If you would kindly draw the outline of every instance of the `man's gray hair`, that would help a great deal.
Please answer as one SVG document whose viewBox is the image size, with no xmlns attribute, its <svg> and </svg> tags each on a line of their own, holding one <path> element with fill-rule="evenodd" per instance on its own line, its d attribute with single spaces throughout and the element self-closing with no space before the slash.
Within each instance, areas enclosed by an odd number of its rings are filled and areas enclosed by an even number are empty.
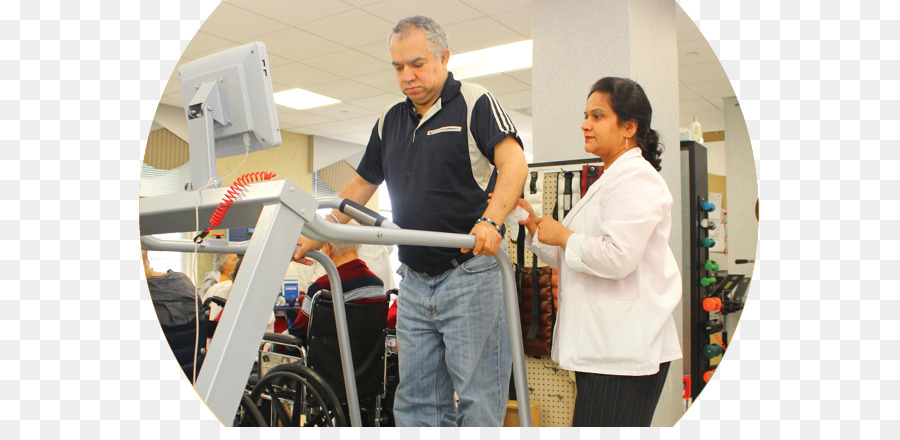
<svg viewBox="0 0 900 440">
<path fill-rule="evenodd" d="M 405 38 L 410 31 L 414 29 L 421 29 L 424 33 L 425 38 L 429 41 L 430 48 L 436 60 L 440 60 L 443 52 L 449 47 L 448 38 L 445 32 L 441 26 L 433 20 L 427 17 L 417 15 L 405 18 L 399 21 L 392 31 L 391 39 L 397 36 L 401 39 Z"/>
<path fill-rule="evenodd" d="M 331 247 L 333 255 L 342 255 L 351 252 L 360 250 L 361 244 L 357 243 L 344 243 L 330 242 L 328 243 Z"/>
</svg>

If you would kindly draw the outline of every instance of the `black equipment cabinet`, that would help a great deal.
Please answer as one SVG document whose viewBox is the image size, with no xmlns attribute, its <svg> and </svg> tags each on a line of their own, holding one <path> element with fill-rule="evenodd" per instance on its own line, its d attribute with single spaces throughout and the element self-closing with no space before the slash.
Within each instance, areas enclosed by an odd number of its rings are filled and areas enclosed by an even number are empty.
<svg viewBox="0 0 900 440">
<path fill-rule="evenodd" d="M 685 280 L 683 303 L 685 307 L 684 316 L 684 331 L 687 338 L 685 345 L 685 358 L 689 363 L 689 374 L 691 378 L 691 398 L 695 399 L 705 386 L 703 375 L 710 370 L 710 360 L 703 355 L 703 348 L 710 344 L 710 334 L 706 326 L 713 317 L 703 307 L 703 300 L 709 297 L 715 284 L 704 286 L 700 280 L 710 277 L 710 272 L 704 267 L 710 256 L 709 248 L 703 244 L 704 238 L 709 238 L 709 230 L 701 224 L 702 219 L 708 221 L 708 212 L 701 208 L 708 197 L 708 172 L 706 147 L 694 141 L 681 141 L 682 165 L 682 194 L 683 208 L 686 212 L 683 216 L 685 248 L 690 250 L 685 252 L 683 276 Z M 724 322 L 724 313 L 714 313 L 715 317 Z"/>
</svg>

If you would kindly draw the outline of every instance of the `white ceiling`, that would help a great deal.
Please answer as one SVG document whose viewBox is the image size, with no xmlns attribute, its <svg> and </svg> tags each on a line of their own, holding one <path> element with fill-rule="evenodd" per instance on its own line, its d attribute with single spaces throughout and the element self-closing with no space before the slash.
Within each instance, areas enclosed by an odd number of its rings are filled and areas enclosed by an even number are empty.
<svg viewBox="0 0 900 440">
<path fill-rule="evenodd" d="M 385 105 L 401 97 L 389 59 L 386 43 L 392 26 L 401 18 L 415 13 L 437 18 L 449 35 L 451 53 L 461 53 L 531 38 L 531 0 L 417 0 L 413 9 L 407 0 L 266 0 L 224 0 L 203 25 L 184 52 L 179 65 L 227 48 L 255 41 L 265 42 L 269 58 L 275 92 L 298 87 L 344 101 L 338 104 L 301 111 L 277 105 L 281 130 L 323 136 L 364 145 L 377 115 Z M 722 67 L 703 36 L 680 7 L 676 7 L 679 58 L 681 125 L 687 127 L 695 114 L 702 123 L 704 131 L 723 130 L 722 98 L 735 95 Z M 470 79 L 487 87 L 510 112 L 519 129 L 530 144 L 531 118 L 531 69 Z M 174 71 L 161 98 L 161 104 L 182 107 L 178 78 Z"/>
</svg>

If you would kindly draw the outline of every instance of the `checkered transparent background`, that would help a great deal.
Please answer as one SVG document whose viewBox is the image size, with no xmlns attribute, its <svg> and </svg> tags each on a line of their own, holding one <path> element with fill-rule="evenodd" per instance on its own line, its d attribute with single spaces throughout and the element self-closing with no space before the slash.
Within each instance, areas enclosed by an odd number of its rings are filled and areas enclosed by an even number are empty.
<svg viewBox="0 0 900 440">
<path fill-rule="evenodd" d="M 676 428 L 639 430 L 402 430 L 399 438 L 578 438 L 601 434 L 608 438 L 864 438 L 887 437 L 900 431 L 900 331 L 900 301 L 892 297 L 900 288 L 900 134 L 895 125 L 900 117 L 900 11 L 894 1 L 814 2 L 687 0 L 679 2 L 707 37 L 731 79 L 747 122 L 759 173 L 761 229 L 757 269 L 737 335 L 714 379 Z M 297 436 L 296 430 L 223 430 L 182 376 L 162 338 L 138 263 L 138 196 L 141 153 L 160 94 L 179 55 L 218 1 L 19 1 L 4 2 L 0 23 L 0 321 L 0 435 L 4 438 L 257 438 Z M 311 431 L 302 434 L 312 439 L 379 437 L 378 431 Z"/>
</svg>

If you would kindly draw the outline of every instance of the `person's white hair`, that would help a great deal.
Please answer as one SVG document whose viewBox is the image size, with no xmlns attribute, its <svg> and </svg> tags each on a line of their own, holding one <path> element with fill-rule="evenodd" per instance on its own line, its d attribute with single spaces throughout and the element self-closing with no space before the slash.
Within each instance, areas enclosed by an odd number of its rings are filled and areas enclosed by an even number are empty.
<svg viewBox="0 0 900 440">
<path fill-rule="evenodd" d="M 228 261 L 228 256 L 232 254 L 225 254 L 215 253 L 213 263 L 213 269 L 219 272 L 223 272 L 224 268 Z M 225 275 L 230 275 L 229 273 Z"/>
<path fill-rule="evenodd" d="M 333 255 L 342 255 L 351 252 L 360 250 L 361 244 L 357 243 L 346 243 L 328 242 L 329 246 L 331 247 L 331 251 Z"/>
</svg>

